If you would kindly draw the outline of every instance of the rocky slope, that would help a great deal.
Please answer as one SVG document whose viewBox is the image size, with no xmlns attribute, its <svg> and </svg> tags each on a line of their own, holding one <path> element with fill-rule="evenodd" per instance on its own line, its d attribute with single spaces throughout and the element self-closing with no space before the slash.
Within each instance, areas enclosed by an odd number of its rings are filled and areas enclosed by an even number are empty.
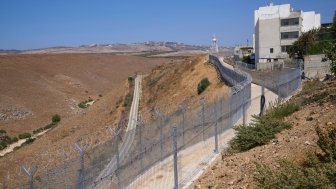
<svg viewBox="0 0 336 189">
<path fill-rule="evenodd" d="M 302 104 L 308 104 L 303 106 L 300 110 L 285 118 L 285 121 L 293 126 L 291 129 L 282 131 L 281 133 L 277 134 L 275 138 L 267 144 L 262 146 L 256 147 L 248 151 L 239 153 L 233 153 L 223 152 L 221 158 L 216 160 L 212 167 L 206 170 L 204 174 L 188 188 L 257 188 L 257 184 L 254 178 L 258 173 L 256 167 L 256 163 L 262 163 L 274 170 L 279 170 L 283 166 L 280 162 L 285 159 L 300 165 L 307 159 L 307 153 L 320 154 L 324 154 L 317 144 L 318 138 L 315 128 L 324 128 L 336 127 L 336 121 L 335 117 L 336 109 L 336 81 L 323 82 L 313 81 L 313 83 L 306 84 L 301 93 L 293 98 L 296 100 L 301 100 Z M 309 102 L 305 97 L 309 96 Z"/>
</svg>

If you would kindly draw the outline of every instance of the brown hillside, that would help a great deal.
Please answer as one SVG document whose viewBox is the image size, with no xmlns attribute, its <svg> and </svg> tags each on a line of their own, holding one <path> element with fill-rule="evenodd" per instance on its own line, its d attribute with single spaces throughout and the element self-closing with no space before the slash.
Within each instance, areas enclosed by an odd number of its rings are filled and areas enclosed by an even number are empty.
<svg viewBox="0 0 336 189">
<path fill-rule="evenodd" d="M 135 57 L 129 56 L 120 56 L 105 54 L 57 54 L 53 55 L 43 54 L 38 54 L 34 55 L 0 55 L 0 129 L 4 129 L 11 135 L 16 135 L 23 132 L 30 132 L 35 128 L 43 126 L 49 122 L 52 115 L 58 113 L 63 119 L 77 114 L 82 111 L 77 106 L 79 102 L 86 100 L 90 97 L 95 100 L 99 98 L 99 95 L 105 96 L 108 92 L 115 92 L 125 79 L 136 72 L 148 72 L 155 66 L 164 62 L 164 59 Z"/>
<path fill-rule="evenodd" d="M 78 154 L 74 149 L 74 143 L 79 142 L 87 150 L 112 138 L 106 128 L 114 126 L 119 123 L 121 117 L 126 111 L 122 104 L 125 96 L 130 90 L 127 77 L 137 72 L 149 72 L 154 66 L 164 63 L 165 59 L 146 58 L 125 56 L 90 54 L 68 54 L 66 55 L 16 55 L 0 56 L 1 114 L 6 116 L 1 116 L 0 129 L 5 129 L 12 136 L 19 133 L 30 132 L 36 128 L 42 127 L 49 123 L 52 115 L 56 113 L 60 114 L 62 119 L 58 126 L 32 143 L 0 158 L 0 181 L 4 181 L 10 188 L 25 181 L 25 177 L 20 169 L 21 165 L 35 165 L 39 167 L 38 176 L 49 170 Z M 91 96 L 96 102 L 87 109 L 80 109 L 77 104 Z M 19 119 L 15 115 L 24 111 L 29 112 Z"/>
<path fill-rule="evenodd" d="M 184 104 L 188 105 L 188 109 L 192 109 L 200 105 L 200 99 L 204 98 L 211 102 L 218 96 L 226 94 L 230 89 L 219 80 L 215 67 L 209 63 L 207 55 L 201 55 L 200 56 L 190 57 L 166 64 L 160 66 L 153 70 L 150 75 L 145 78 L 143 84 L 143 94 L 141 107 L 147 107 L 142 109 L 144 117 L 148 119 L 148 115 L 153 118 L 154 109 L 156 109 L 167 115 L 177 110 L 180 104 Z M 202 94 L 198 95 L 197 92 L 197 84 L 204 78 L 208 78 L 210 85 Z M 147 114 L 150 112 L 151 115 Z"/>
</svg>

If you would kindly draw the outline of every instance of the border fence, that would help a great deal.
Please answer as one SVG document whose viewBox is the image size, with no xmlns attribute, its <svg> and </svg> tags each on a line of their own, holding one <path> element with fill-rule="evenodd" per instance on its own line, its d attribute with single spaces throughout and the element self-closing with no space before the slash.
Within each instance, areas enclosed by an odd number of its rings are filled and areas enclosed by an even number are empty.
<svg viewBox="0 0 336 189">
<path fill-rule="evenodd" d="M 24 167 L 22 174 L 22 179 L 27 179 L 27 185 L 7 186 L 11 188 L 130 188 L 151 188 L 154 182 L 155 188 L 181 188 L 187 185 L 201 170 L 203 164 L 209 164 L 214 154 L 218 154 L 227 144 L 226 134 L 235 124 L 240 123 L 245 125 L 248 121 L 247 113 L 253 103 L 259 104 L 261 97 L 274 92 L 281 98 L 287 98 L 301 86 L 301 71 L 297 70 L 265 82 L 265 86 L 271 86 L 278 91 L 268 91 L 263 88 L 261 95 L 253 96 L 251 92 L 252 80 L 250 75 L 235 68 L 228 66 L 216 55 L 209 55 L 209 60 L 216 68 L 222 80 L 230 85 L 232 90 L 229 95 L 220 96 L 213 102 L 207 102 L 206 99 L 201 100 L 197 107 L 191 109 L 189 104 L 180 105 L 178 110 L 168 115 L 164 115 L 160 111 L 156 111 L 156 120 L 150 123 L 144 123 L 141 119 L 133 120 L 137 124 L 136 128 L 125 132 L 109 129 L 105 132 L 111 132 L 111 140 L 90 149 L 86 150 L 81 143 L 74 144 L 74 150 L 77 155 L 68 159 L 61 164 L 50 170 L 35 173 L 37 169 Z M 154 174 L 156 178 L 150 179 Z M 260 106 L 260 110 L 265 109 Z"/>
</svg>

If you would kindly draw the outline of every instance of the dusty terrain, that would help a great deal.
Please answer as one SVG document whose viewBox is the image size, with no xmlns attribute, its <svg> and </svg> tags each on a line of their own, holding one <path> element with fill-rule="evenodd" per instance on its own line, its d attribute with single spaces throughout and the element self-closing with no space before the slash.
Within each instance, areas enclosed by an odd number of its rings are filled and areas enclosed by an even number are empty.
<svg viewBox="0 0 336 189">
<path fill-rule="evenodd" d="M 169 64 L 162 64 L 168 59 L 107 55 L 87 54 L 72 54 L 68 55 L 10 55 L 4 56 L 0 61 L 4 65 L 0 72 L 8 73 L 9 69 L 13 72 L 0 80 L 8 90 L 1 94 L 14 100 L 6 102 L 8 107 L 18 107 L 33 113 L 19 119 L 3 120 L 0 125 L 12 134 L 25 131 L 31 132 L 33 128 L 42 126 L 50 122 L 50 116 L 57 112 L 63 118 L 58 126 L 32 143 L 0 159 L 0 176 L 1 180 L 11 186 L 19 184 L 25 177 L 20 169 L 21 165 L 38 165 L 37 177 L 44 174 L 44 172 L 54 168 L 73 157 L 78 155 L 74 148 L 74 143 L 78 141 L 86 150 L 102 143 L 111 138 L 111 134 L 107 131 L 107 127 L 112 127 L 118 124 L 125 110 L 123 103 L 126 95 L 130 93 L 127 77 L 133 75 L 135 71 L 145 72 L 158 65 L 143 82 L 143 94 L 141 102 L 142 114 L 150 118 L 155 107 L 166 114 L 177 110 L 178 106 L 182 103 L 188 104 L 188 109 L 199 105 L 199 100 L 204 97 L 210 101 L 218 95 L 222 95 L 230 90 L 218 79 L 216 70 L 208 61 L 207 56 L 199 56 L 169 60 Z M 197 95 L 197 85 L 203 77 L 208 77 L 211 84 L 201 95 Z M 79 109 L 77 105 L 80 101 L 87 100 L 89 96 L 96 102 L 87 109 Z M 28 125 L 30 119 L 39 123 L 37 127 L 35 124 Z M 16 84 L 16 88 L 11 85 L 12 82 Z M 19 92 L 24 88 L 24 93 Z M 22 74 L 26 71 L 30 74 Z M 3 82 L 6 78 L 9 82 Z M 18 74 L 16 70 L 21 70 Z M 73 103 L 68 102 L 73 99 Z"/>
<path fill-rule="evenodd" d="M 39 54 L 37 55 L 6 55 L 0 56 L 0 85 L 1 89 L 0 100 L 0 129 L 5 129 L 10 136 L 25 132 L 30 132 L 34 129 L 44 126 L 49 123 L 53 114 L 57 113 L 61 115 L 61 121 L 55 128 L 32 143 L 5 156 L 0 159 L 0 183 L 6 182 L 8 186 L 20 182 L 20 178 L 25 178 L 19 167 L 23 165 L 38 165 L 40 174 L 79 153 L 74 150 L 73 143 L 78 142 L 86 148 L 90 148 L 111 138 L 111 134 L 107 131 L 106 127 L 113 127 L 118 124 L 125 109 L 122 104 L 125 96 L 131 90 L 127 80 L 128 76 L 132 76 L 137 72 L 143 73 L 148 72 L 156 66 L 165 63 L 166 59 L 111 55 L 105 54 L 69 54 L 45 55 Z M 78 103 L 90 97 L 95 100 L 94 104 L 86 109 L 79 109 Z"/>
<path fill-rule="evenodd" d="M 181 104 L 186 105 L 188 109 L 192 109 L 200 105 L 200 99 L 204 98 L 210 102 L 221 95 L 226 94 L 230 89 L 219 80 L 217 72 L 214 66 L 208 62 L 208 56 L 204 55 L 197 56 L 181 59 L 171 63 L 162 65 L 154 69 L 149 76 L 144 79 L 143 86 L 143 95 L 141 103 L 141 107 L 146 107 L 142 109 L 143 116 L 147 119 L 155 119 L 154 111 L 157 110 L 166 115 L 167 115 L 177 110 Z M 197 92 L 197 84 L 204 78 L 208 78 L 210 85 L 202 94 L 198 95 Z"/>
<path fill-rule="evenodd" d="M 103 54 L 59 54 L 57 55 L 6 55 L 0 56 L 0 86 L 1 90 L 0 99 L 0 129 L 5 129 L 10 135 L 14 135 L 24 132 L 29 132 L 50 122 L 51 116 L 56 113 L 60 114 L 62 118 L 70 117 L 84 111 L 77 106 L 81 101 L 87 100 L 90 97 L 94 100 L 102 99 L 108 93 L 118 91 L 127 77 L 133 75 L 137 72 L 148 72 L 154 67 L 164 62 L 166 60 L 153 58 L 147 59 L 142 57 L 122 56 Z"/>
<path fill-rule="evenodd" d="M 335 127 L 336 121 L 335 117 L 336 107 L 335 95 L 336 93 L 336 82 L 334 81 L 321 86 L 314 90 L 307 92 L 321 94 L 328 89 L 331 94 L 325 98 L 328 100 L 323 100 L 319 102 L 314 102 L 309 104 L 285 119 L 289 123 L 293 125 L 292 129 L 282 131 L 281 133 L 277 134 L 276 138 L 271 141 L 267 144 L 263 146 L 257 147 L 245 152 L 233 154 L 223 153 L 220 159 L 217 159 L 213 166 L 207 169 L 205 173 L 189 188 L 255 188 L 256 184 L 253 177 L 256 173 L 256 167 L 255 163 L 263 163 L 269 166 L 273 169 L 279 169 L 280 167 L 279 161 L 285 159 L 300 164 L 306 159 L 308 152 L 321 153 L 321 150 L 317 144 L 318 137 L 315 130 L 316 126 L 322 128 L 333 126 Z"/>
</svg>

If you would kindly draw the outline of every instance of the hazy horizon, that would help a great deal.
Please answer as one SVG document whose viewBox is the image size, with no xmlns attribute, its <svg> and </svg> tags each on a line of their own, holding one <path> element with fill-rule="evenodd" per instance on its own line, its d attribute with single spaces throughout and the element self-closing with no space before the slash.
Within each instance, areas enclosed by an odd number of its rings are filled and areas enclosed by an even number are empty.
<svg viewBox="0 0 336 189">
<path fill-rule="evenodd" d="M 177 0 L 165 1 L 138 1 L 122 0 L 110 1 L 106 0 L 98 1 L 69 1 L 63 0 L 48 2 L 40 0 L 30 1 L 9 0 L 0 2 L 2 30 L 0 30 L 0 49 L 13 49 L 20 50 L 37 49 L 61 46 L 77 47 L 81 45 L 100 44 L 113 44 L 120 43 L 124 44 L 139 43 L 150 41 L 171 41 L 194 45 L 210 45 L 212 35 L 216 34 L 219 46 L 226 47 L 231 47 L 252 42 L 254 12 L 259 6 L 264 6 L 269 2 L 264 0 L 248 1 L 239 0 L 235 1 L 223 0 L 206 1 L 196 0 L 189 0 L 181 1 Z M 282 4 L 289 3 L 296 9 L 307 11 L 315 11 L 321 14 L 322 23 L 331 22 L 333 17 L 336 6 L 336 0 L 326 0 L 320 3 L 312 0 L 293 1 L 276 0 L 273 4 Z"/>
</svg>

